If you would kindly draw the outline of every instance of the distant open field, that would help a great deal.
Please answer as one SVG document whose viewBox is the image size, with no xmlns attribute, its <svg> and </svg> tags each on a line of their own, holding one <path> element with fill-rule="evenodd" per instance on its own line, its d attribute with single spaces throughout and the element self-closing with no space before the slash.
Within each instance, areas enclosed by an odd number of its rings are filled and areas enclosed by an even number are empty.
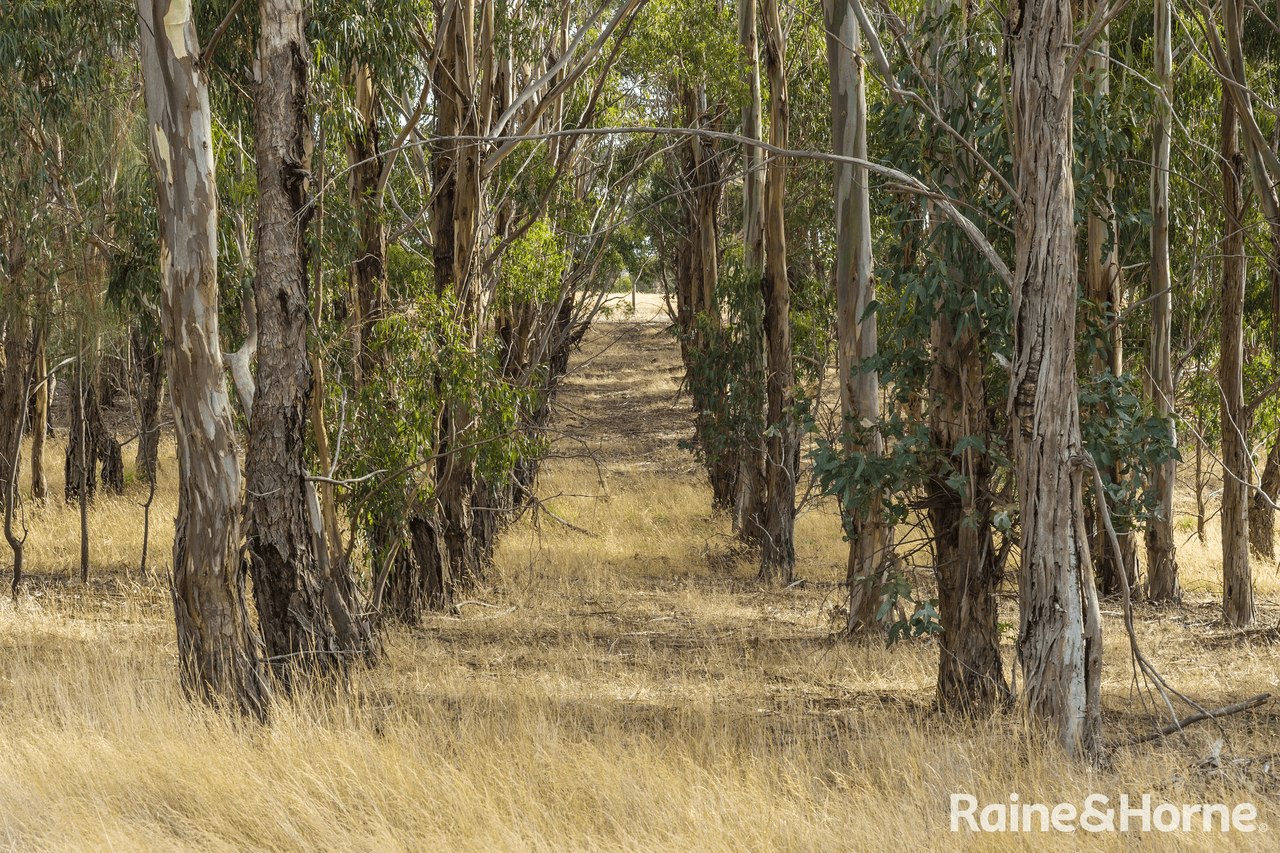
<svg viewBox="0 0 1280 853">
<path fill-rule="evenodd" d="M 547 511 L 526 516 L 505 536 L 488 584 L 457 609 L 387 633 L 385 661 L 342 687 L 319 688 L 279 704 L 267 726 L 244 723 L 185 699 L 179 688 L 167 571 L 177 490 L 172 444 L 163 445 L 162 481 L 152 509 L 150 575 L 138 575 L 146 485 L 131 481 L 123 497 L 100 496 L 89 513 L 92 583 L 79 585 L 79 512 L 74 506 L 27 507 L 29 584 L 17 604 L 0 597 L 0 846 L 15 850 L 465 850 L 613 851 L 1076 850 L 1275 850 L 1280 829 L 1280 703 L 1196 727 L 1168 742 L 1116 749 L 1103 769 L 1069 765 L 1025 728 L 1016 712 L 970 723 L 941 717 L 932 708 L 938 649 L 929 642 L 853 646 L 830 636 L 847 553 L 833 505 L 818 505 L 797 522 L 798 575 L 808 582 L 782 593 L 757 584 L 754 562 L 733 547 L 729 518 L 709 513 L 710 495 L 700 464 L 677 444 L 693 432 L 676 347 L 660 318 L 661 298 L 641 293 L 633 318 L 620 301 L 586 339 L 556 409 L 557 440 L 539 486 Z M 1209 707 L 1280 689 L 1280 581 L 1274 566 L 1255 566 L 1260 628 L 1228 632 L 1218 619 L 1219 526 L 1211 521 L 1204 546 L 1194 537 L 1193 498 L 1185 486 L 1179 496 L 1179 561 L 1187 600 L 1180 608 L 1137 607 L 1137 632 L 1144 651 L 1177 687 Z M 949 822 L 950 794 L 971 793 L 981 802 L 1080 803 L 1091 793 L 1183 803 L 1254 803 L 1267 832 L 1253 833 L 953 834 Z M 1105 601 L 1104 721 L 1108 741 L 1151 730 L 1147 710 L 1135 686 L 1117 601 Z M 1018 601 L 1010 588 L 1002 607 L 1006 672 L 1013 672 Z M 51 494 L 62 493 L 62 443 L 48 450 Z M 1218 763 L 1206 760 L 1219 737 L 1225 740 Z"/>
</svg>

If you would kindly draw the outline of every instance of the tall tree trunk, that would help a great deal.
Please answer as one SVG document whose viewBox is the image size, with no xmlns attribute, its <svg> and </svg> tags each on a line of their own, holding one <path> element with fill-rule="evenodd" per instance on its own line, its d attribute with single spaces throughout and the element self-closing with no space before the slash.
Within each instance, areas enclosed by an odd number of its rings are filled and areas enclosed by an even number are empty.
<svg viewBox="0 0 1280 853">
<path fill-rule="evenodd" d="M 432 161 L 434 199 L 432 217 L 435 284 L 438 294 L 451 294 L 457 305 L 456 311 L 473 345 L 478 343 L 480 331 L 480 298 L 474 258 L 481 203 L 479 147 L 461 137 L 480 136 L 475 96 L 477 77 L 474 49 L 475 0 L 448 0 L 441 9 L 436 65 L 437 129 Z M 459 450 L 462 426 L 469 421 L 470 400 L 446 400 L 438 438 L 436 474 L 438 517 L 421 519 L 421 524 L 432 529 L 437 547 L 424 549 L 427 599 L 432 606 L 448 606 L 458 585 L 477 581 L 483 568 L 473 561 L 471 492 L 474 486 L 473 470 L 465 452 Z"/>
<path fill-rule="evenodd" d="M 44 450 L 48 428 L 50 396 L 49 392 L 50 386 L 45 377 L 48 371 L 47 360 L 47 347 L 44 336 L 38 329 L 33 340 L 35 348 L 32 354 L 34 375 L 35 379 L 33 416 L 30 428 L 32 438 L 31 451 L 31 484 L 33 501 L 44 504 L 48 496 L 48 487 L 44 464 Z"/>
<path fill-rule="evenodd" d="M 740 0 L 738 7 L 739 44 L 741 49 L 747 95 L 742 107 L 742 136 L 752 140 L 760 139 L 762 131 L 762 104 L 759 49 L 757 33 L 757 0 Z M 744 263 L 748 270 L 761 271 L 764 265 L 763 193 L 764 188 L 763 158 L 761 148 L 744 144 L 743 196 Z"/>
<path fill-rule="evenodd" d="M 765 540 L 764 515 L 764 500 L 767 491 L 762 452 L 763 437 L 751 435 L 739 447 L 739 468 L 736 481 L 735 525 L 741 538 L 750 545 L 762 546 Z M 744 265 L 749 275 L 761 275 L 764 265 L 764 160 L 761 148 L 747 144 L 743 151 L 743 217 Z M 742 107 L 742 136 L 752 140 L 760 139 L 763 128 L 759 46 L 757 32 L 757 0 L 740 0 L 738 7 L 739 44 L 741 49 L 747 98 Z M 760 374 L 765 354 L 757 347 L 752 347 L 751 362 L 744 367 L 750 375 Z"/>
<path fill-rule="evenodd" d="M 1013 51 L 1012 67 L 1015 181 L 1021 204 L 1015 220 L 1016 264 L 1012 302 L 1014 321 L 1014 357 L 1011 381 L 1014 457 L 1020 506 L 1021 537 L 1019 646 L 1028 713 L 1049 728 L 1069 755 L 1094 757 L 1101 748 L 1100 689 L 1102 638 L 1082 501 L 1082 449 L 1074 352 L 1077 278 L 1072 144 L 1073 82 L 1067 74 L 1073 28 L 1070 0 L 1014 3 L 1008 22 Z"/>
<path fill-rule="evenodd" d="M 76 372 L 71 389 L 71 406 L 68 443 L 64 461 L 64 499 L 69 503 L 83 496 L 86 501 L 92 501 L 97 489 L 96 462 L 90 424 L 90 411 L 96 398 L 92 384 L 84 375 L 83 357 L 76 360 Z"/>
<path fill-rule="evenodd" d="M 383 220 L 378 185 L 383 167 L 383 157 L 380 149 L 379 120 L 381 112 L 372 70 L 368 65 L 357 63 L 354 70 L 355 108 L 360 120 L 359 125 L 347 139 L 350 199 L 357 226 L 358 239 L 355 257 L 350 270 L 350 300 L 355 376 L 358 385 L 375 368 L 369 346 L 373 326 L 384 315 L 386 299 L 386 234 Z"/>
<path fill-rule="evenodd" d="M 930 381 L 934 399 L 929 416 L 934 445 L 949 455 L 966 485 L 958 490 L 951 487 L 944 476 L 933 476 L 927 484 L 929 515 L 934 534 L 940 622 L 944 630 L 940 638 L 937 694 L 939 706 L 967 714 L 989 710 L 1008 697 L 1000 650 L 997 593 L 1003 576 L 992 534 L 992 500 L 988 491 L 991 469 L 989 457 L 979 448 L 968 446 L 959 453 L 953 452 L 963 438 L 987 434 L 984 366 L 977 339 L 969 325 L 958 336 L 949 318 L 939 317 L 931 327 L 935 359 Z"/>
<path fill-rule="evenodd" d="M 794 385 L 789 318 L 790 297 L 786 255 L 785 220 L 786 162 L 778 157 L 768 167 L 765 189 L 765 266 L 763 284 L 767 401 L 767 423 L 772 433 L 766 443 L 765 463 L 766 489 L 761 576 L 783 585 L 791 583 L 795 564 L 794 529 L 798 434 L 789 412 L 794 399 Z M 778 0 L 763 0 L 766 66 L 770 85 L 770 144 L 783 149 L 788 145 L 789 103 L 785 66 L 786 40 L 779 15 Z"/>
<path fill-rule="evenodd" d="M 1226 622 L 1234 627 L 1252 624 L 1255 615 L 1248 542 L 1248 493 L 1251 474 L 1247 416 L 1243 388 L 1243 317 L 1246 281 L 1243 180 L 1246 165 L 1239 141 L 1239 121 L 1234 100 L 1223 85 L 1219 161 L 1223 185 L 1223 274 L 1220 299 L 1222 308 L 1219 373 L 1221 410 L 1223 482 L 1221 517 L 1223 564 L 1223 611 Z"/>
<path fill-rule="evenodd" d="M 308 112 L 309 47 L 305 44 L 304 0 L 260 0 L 261 34 L 258 45 L 259 74 L 254 97 L 258 197 L 257 262 L 254 284 L 258 330 L 257 366 L 246 461 L 246 556 L 252 574 L 260 628 L 269 660 L 280 661 L 279 672 L 303 667 L 322 672 L 341 668 L 339 645 L 327 613 L 309 518 L 304 456 L 311 377 L 306 335 L 309 316 L 306 234 L 310 218 L 309 183 L 313 143 Z"/>
<path fill-rule="evenodd" d="M 992 431 L 987 412 L 985 365 L 978 333 L 980 317 L 949 314 L 945 297 L 938 302 L 930 336 L 934 360 L 929 380 L 931 437 L 934 446 L 950 461 L 950 468 L 939 468 L 926 482 L 928 513 L 933 533 L 940 622 L 937 698 L 940 708 L 968 715 L 990 710 L 1009 697 L 1000 650 L 997 594 L 1003 573 L 992 532 L 993 501 L 990 493 L 991 461 L 984 448 L 960 445 L 965 438 L 978 437 L 985 442 Z M 965 105 L 952 58 L 958 54 L 950 42 L 963 36 L 967 25 L 963 10 L 955 22 L 960 32 L 947 25 L 936 28 L 933 73 L 939 81 L 941 106 L 949 113 Z M 958 194 L 972 179 L 972 164 L 963 158 L 953 162 L 941 180 L 946 191 Z M 971 289 L 962 261 L 953 254 L 948 258 L 946 288 L 962 294 Z M 929 12 L 942 23 L 955 13 L 953 0 L 938 0 Z M 962 476 L 964 485 L 957 489 L 950 484 L 951 473 Z"/>
<path fill-rule="evenodd" d="M 879 428 L 879 373 L 863 371 L 863 361 L 876 355 L 878 343 L 876 314 L 863 318 L 876 293 L 872 273 L 869 177 L 866 169 L 843 163 L 834 166 L 838 371 L 846 450 L 878 455 L 884 450 Z M 861 52 L 861 36 L 851 0 L 824 0 L 829 69 L 833 144 L 836 154 L 867 159 L 865 80 Z M 850 543 L 847 573 L 850 594 L 847 629 L 851 634 L 883 632 L 887 618 L 876 619 L 892 553 L 892 529 L 885 522 L 879 494 L 864 515 L 861 507 L 844 507 Z M 861 441 L 852 436 L 870 422 L 872 431 Z"/>
<path fill-rule="evenodd" d="M 684 203 L 688 208 L 691 221 L 689 245 L 692 257 L 689 267 L 691 294 L 691 327 L 686 330 L 690 346 L 698 350 L 701 376 L 689 375 L 699 435 L 712 440 L 702 442 L 713 495 L 713 507 L 732 510 L 736 502 L 736 483 L 739 467 L 736 449 L 718 431 L 725 419 L 726 388 L 712 381 L 723 366 L 709 362 L 711 345 L 721 325 L 716 296 L 719 256 L 719 213 L 722 185 L 717 142 L 700 136 L 691 136 L 685 145 L 684 180 L 690 190 Z M 705 87 L 685 85 L 683 95 L 687 126 L 700 129 L 709 126 Z"/>
<path fill-rule="evenodd" d="M 216 705 L 227 704 L 252 716 L 265 717 L 270 694 L 258 667 L 258 641 L 249 622 L 239 558 L 241 478 L 218 337 L 217 246 L 217 194 L 207 81 L 199 65 L 200 48 L 189 4 L 175 0 L 138 0 L 143 75 L 151 140 L 151 161 L 157 183 L 160 245 L 161 318 L 177 440 L 179 471 L 178 515 L 175 523 L 172 586 L 182 683 L 187 690 Z"/>
<path fill-rule="evenodd" d="M 1150 386 L 1156 411 L 1167 420 L 1176 438 L 1172 415 L 1174 390 L 1171 349 L 1172 288 L 1169 252 L 1169 181 L 1172 111 L 1172 0 L 1155 0 L 1154 45 L 1154 73 L 1160 87 L 1156 100 L 1156 116 L 1153 129 L 1153 160 L 1150 189 L 1150 202 L 1152 214 L 1150 295 L 1151 303 L 1151 330 L 1149 358 Z M 1157 498 L 1156 510 L 1149 521 L 1146 536 L 1147 558 L 1147 597 L 1153 601 L 1168 602 L 1181 600 L 1173 530 L 1173 500 L 1176 483 L 1177 459 L 1171 458 L 1154 469 L 1153 484 Z"/>
<path fill-rule="evenodd" d="M 139 432 L 136 467 L 142 476 L 153 483 L 157 475 L 160 432 L 160 409 L 164 388 L 164 368 L 163 355 L 146 329 L 140 326 L 133 333 L 133 345 L 135 356 L 141 368 L 142 384 L 139 406 Z"/>
<path fill-rule="evenodd" d="M 1243 122 L 1247 166 L 1253 181 L 1251 196 L 1257 199 L 1260 211 L 1270 226 L 1274 254 L 1268 264 L 1271 316 L 1271 346 L 1273 357 L 1280 352 L 1280 253 L 1280 199 L 1276 191 L 1280 173 L 1280 161 L 1276 157 L 1276 141 L 1269 142 L 1263 135 L 1254 115 L 1245 62 L 1243 41 L 1244 7 L 1238 0 L 1228 0 L 1221 6 L 1224 21 L 1225 49 L 1217 40 L 1216 26 L 1211 20 L 1211 44 L 1219 72 L 1237 85 L 1223 84 L 1223 97 L 1234 102 L 1236 123 Z M 1262 554 L 1271 559 L 1274 548 L 1272 537 L 1273 521 L 1271 504 L 1248 490 L 1248 540 Z M 1266 491 L 1269 472 L 1272 483 L 1280 475 L 1280 471 L 1272 472 L 1273 464 L 1269 455 L 1261 486 Z M 1248 427 L 1246 423 L 1241 426 L 1246 446 Z M 1242 208 L 1238 218 L 1242 224 L 1248 212 Z"/>
<path fill-rule="evenodd" d="M 15 449 L 20 447 L 20 440 L 16 438 L 26 403 L 23 393 L 24 380 L 27 370 L 27 321 L 19 312 L 18 304 L 0 306 L 6 312 L 3 347 L 3 378 L 0 387 L 0 486 L 4 487 L 2 501 L 8 501 L 10 479 L 18 467 Z"/>
<path fill-rule="evenodd" d="M 1121 270 L 1118 256 L 1116 224 L 1112 204 L 1115 176 L 1108 163 L 1089 164 L 1097 179 L 1102 182 L 1106 216 L 1101 216 L 1096 208 L 1090 209 L 1086 229 L 1086 264 L 1085 287 L 1086 298 L 1098 307 L 1098 319 L 1105 323 L 1120 312 L 1122 292 Z M 1131 590 L 1137 591 L 1132 538 L 1123 526 L 1117 530 L 1122 552 L 1117 556 L 1109 545 L 1100 507 L 1094 506 L 1092 522 L 1093 537 L 1090 546 L 1103 594 L 1118 594 L 1123 587 L 1119 572 L 1124 571 Z M 1110 92 L 1110 45 L 1105 29 L 1094 43 L 1085 65 L 1085 94 L 1105 102 Z M 1107 342 L 1095 356 L 1092 368 L 1095 374 L 1108 372 L 1117 377 L 1123 373 L 1122 331 L 1118 323 L 1110 331 Z M 1113 481 L 1118 482 L 1123 475 L 1122 466 L 1117 462 L 1109 472 Z M 1092 12 L 1095 1 L 1084 5 L 1086 19 Z M 1106 407 L 1102 405 L 1100 415 L 1107 416 Z"/>
</svg>

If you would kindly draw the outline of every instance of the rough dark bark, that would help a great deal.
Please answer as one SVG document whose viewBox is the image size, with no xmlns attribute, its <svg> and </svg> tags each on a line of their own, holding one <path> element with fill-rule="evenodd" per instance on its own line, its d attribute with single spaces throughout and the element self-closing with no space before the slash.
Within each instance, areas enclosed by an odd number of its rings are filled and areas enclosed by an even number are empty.
<svg viewBox="0 0 1280 853">
<path fill-rule="evenodd" d="M 132 342 L 136 359 L 141 369 L 142 385 L 138 402 L 139 418 L 139 431 L 136 467 L 140 476 L 153 483 L 158 469 L 158 460 L 160 433 L 160 410 L 164 389 L 165 378 L 163 356 L 153 339 L 139 327 L 134 330 Z"/>
<path fill-rule="evenodd" d="M 306 235 L 310 217 L 309 188 L 312 147 L 308 109 L 309 50 L 304 39 L 304 0 L 260 0 L 262 25 L 258 48 L 260 74 L 254 97 L 258 200 L 257 261 L 254 285 L 258 331 L 255 386 L 246 459 L 245 548 L 267 657 L 283 675 L 298 669 L 326 672 L 342 669 L 341 650 L 328 616 L 308 508 L 304 453 L 312 375 L 306 342 L 309 313 Z"/>
<path fill-rule="evenodd" d="M 946 297 L 939 299 L 931 329 L 932 367 L 929 380 L 928 413 L 932 443 L 950 462 L 932 472 L 925 485 L 929 521 L 933 535 L 939 616 L 943 631 L 939 638 L 939 664 L 936 690 L 939 708 L 964 715 L 986 713 L 1010 699 L 1000 651 L 997 594 L 1002 578 L 1002 565 L 992 534 L 993 499 L 990 493 L 991 461 L 983 447 L 966 446 L 957 451 L 965 437 L 980 437 L 987 447 L 993 430 L 989 419 L 984 357 L 979 336 L 980 318 L 949 312 Z M 956 17 L 954 0 L 936 0 L 928 9 L 938 22 L 936 39 L 928 56 L 930 74 L 938 80 L 940 105 L 947 114 L 966 108 L 968 98 L 954 69 L 956 52 L 950 42 L 963 36 L 968 24 L 965 11 Z M 950 161 L 940 181 L 948 195 L 959 196 L 972 181 L 974 164 L 965 156 Z M 966 293 L 973 289 L 963 262 L 948 252 L 945 287 L 952 293 Z M 963 476 L 963 485 L 956 489 L 949 481 L 952 474 Z"/>
<path fill-rule="evenodd" d="M 87 500 L 91 502 L 95 495 L 100 476 L 101 485 L 119 495 L 124 490 L 124 471 L 122 447 L 104 423 L 98 392 L 98 386 L 91 375 L 81 373 L 84 369 L 82 365 L 77 365 L 77 388 L 72 389 L 71 425 L 68 445 L 64 462 L 64 497 L 69 502 L 78 499 L 83 484 Z"/>
<path fill-rule="evenodd" d="M 103 419 L 101 404 L 99 398 L 94 394 L 91 386 L 87 385 L 85 402 L 92 448 L 93 452 L 100 467 L 100 479 L 103 486 L 117 494 L 123 493 L 125 483 L 122 447 L 119 442 L 107 427 Z"/>
<path fill-rule="evenodd" d="M 249 622 L 239 558 L 241 479 L 219 343 L 215 164 L 207 81 L 199 65 L 200 48 L 189 4 L 168 0 L 138 0 L 143 74 L 151 145 L 151 161 L 157 185 L 161 289 L 160 315 L 175 423 L 179 472 L 179 494 L 171 581 L 182 683 L 189 692 L 256 717 L 265 717 L 270 696 L 258 666 L 258 641 Z"/>
<path fill-rule="evenodd" d="M 788 412 L 795 399 L 789 314 L 790 296 L 785 237 L 785 195 L 787 170 L 785 161 L 776 157 L 768 167 L 765 188 L 765 265 L 762 289 L 764 304 L 764 332 L 766 355 L 767 423 L 773 434 L 766 440 L 764 465 L 765 473 L 764 525 L 760 573 L 763 578 L 784 585 L 791 583 L 795 562 L 794 540 L 795 496 L 798 455 L 798 432 Z M 770 144 L 784 149 L 787 145 L 790 108 L 785 67 L 786 41 L 779 14 L 778 0 L 763 0 L 766 66 L 770 85 Z"/>
<path fill-rule="evenodd" d="M 97 467 L 89 413 L 96 400 L 91 382 L 87 381 L 83 375 L 82 361 L 77 361 L 75 380 L 71 384 L 71 405 L 68 443 L 64 460 L 64 498 L 68 504 L 79 500 L 82 490 L 87 501 L 93 501 L 97 486 Z"/>
<path fill-rule="evenodd" d="M 27 322 L 17 312 L 17 305 L 2 306 L 8 310 L 4 330 L 3 352 L 4 358 L 0 396 L 0 484 L 8 486 L 13 471 L 17 469 L 16 458 L 10 455 L 20 444 L 15 438 L 19 429 L 20 419 L 24 413 L 25 399 L 23 392 L 23 383 L 27 366 Z M 8 501 L 8 489 L 0 500 Z"/>
<path fill-rule="evenodd" d="M 726 388 L 711 381 L 711 376 L 722 367 L 709 361 L 711 348 L 722 323 L 715 295 L 718 278 L 720 232 L 719 211 L 723 189 L 717 141 L 692 136 L 681 147 L 681 185 L 682 231 L 677 240 L 677 267 L 682 309 L 684 352 L 694 413 L 713 495 L 713 508 L 730 510 L 736 505 L 739 468 L 737 448 L 723 437 L 720 429 L 725 417 Z M 692 128 L 709 127 L 705 88 L 685 85 L 682 94 L 686 125 Z"/>
<path fill-rule="evenodd" d="M 1010 385 L 1013 420 L 1013 450 L 1020 505 L 1021 540 L 1019 649 L 1028 714 L 1052 732 L 1069 756 L 1095 757 L 1101 749 L 1100 691 L 1102 636 L 1082 502 L 1082 455 L 1075 356 L 1077 266 L 1073 173 L 1073 82 L 1067 72 L 1073 31 L 1071 0 L 1013 3 L 1007 23 L 1012 49 L 1012 98 L 1015 184 L 1021 203 L 1015 221 L 1016 263 L 1012 301 L 1014 320 L 1014 356 Z"/>
<path fill-rule="evenodd" d="M 1000 650 L 997 594 L 1003 575 L 992 536 L 992 500 L 987 489 L 991 474 L 989 457 L 980 448 L 968 447 L 959 454 L 949 454 L 967 483 L 962 491 L 952 488 L 942 476 L 931 477 L 927 485 L 928 512 L 934 535 L 940 621 L 944 630 L 940 638 L 937 696 L 940 707 L 968 714 L 990 710 L 1008 698 Z M 939 318 L 933 325 L 934 366 L 930 384 L 934 399 L 929 415 L 934 444 L 945 452 L 953 450 L 965 436 L 986 434 L 984 367 L 976 338 L 969 329 L 957 336 L 948 318 Z"/>
<path fill-rule="evenodd" d="M 475 252 L 481 205 L 481 157 L 478 147 L 462 137 L 481 136 L 476 98 L 477 74 L 475 51 L 476 0 L 449 0 L 439 9 L 442 28 L 437 38 L 438 57 L 433 85 L 437 99 L 436 140 L 432 147 L 433 202 L 432 217 L 435 286 L 438 294 L 453 296 L 458 316 L 474 346 L 479 343 L 481 306 Z M 479 581 L 485 567 L 474 558 L 485 550 L 483 544 L 472 542 L 474 513 L 471 494 L 475 485 L 472 462 L 460 448 L 460 430 L 469 420 L 470 400 L 446 400 L 437 438 L 436 512 L 422 510 L 420 521 L 438 531 L 443 547 L 423 550 L 424 559 L 445 559 L 445 563 L 423 567 L 429 577 L 440 579 L 441 593 L 428 595 L 429 602 L 441 607 L 451 605 L 455 587 Z"/>
</svg>

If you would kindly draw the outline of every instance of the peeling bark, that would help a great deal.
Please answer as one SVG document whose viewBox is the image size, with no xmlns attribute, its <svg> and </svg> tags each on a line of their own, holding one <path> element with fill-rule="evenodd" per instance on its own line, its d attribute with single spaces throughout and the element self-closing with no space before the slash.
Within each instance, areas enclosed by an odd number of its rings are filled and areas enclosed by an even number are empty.
<svg viewBox="0 0 1280 853">
<path fill-rule="evenodd" d="M 217 246 L 217 199 L 207 81 L 198 64 L 200 50 L 189 4 L 175 0 L 138 0 L 143 75 L 151 146 L 151 163 L 157 186 L 160 244 L 161 320 L 177 440 L 179 491 L 171 583 L 183 688 L 217 706 L 228 706 L 253 717 L 265 717 L 270 696 L 258 666 L 258 641 L 249 622 L 239 558 L 241 480 L 218 336 Z"/>
<path fill-rule="evenodd" d="M 880 455 L 885 448 L 877 427 L 880 417 L 878 372 L 863 372 L 863 361 L 875 356 L 879 345 L 876 314 L 862 317 L 876 295 L 872 273 L 869 180 L 867 169 L 838 163 L 834 167 L 836 246 L 835 284 L 837 299 L 838 370 L 842 414 L 846 430 L 872 424 L 876 428 L 866 443 L 857 443 L 846 433 L 845 450 Z M 866 160 L 867 154 L 865 81 L 860 32 L 851 0 L 824 0 L 830 84 L 832 130 L 835 153 Z M 847 576 L 850 592 L 847 630 L 850 634 L 883 633 L 888 617 L 876 618 L 883 597 L 880 592 L 892 562 L 892 530 L 884 521 L 881 496 L 876 495 L 864 518 L 860 508 L 844 508 L 850 541 Z"/>
<path fill-rule="evenodd" d="M 1010 386 L 1014 458 L 1020 505 L 1021 538 L 1019 651 L 1028 713 L 1052 732 L 1069 756 L 1096 757 L 1101 749 L 1100 689 L 1102 640 L 1092 563 L 1085 531 L 1080 460 L 1083 453 L 1074 352 L 1077 278 L 1072 145 L 1073 82 L 1067 74 L 1073 31 L 1071 1 L 1023 2 L 1014 3 L 1007 23 L 1012 50 L 1012 94 L 1015 184 L 1022 203 L 1015 221 L 1016 263 L 1012 304 L 1014 319 L 1014 358 Z"/>
</svg>

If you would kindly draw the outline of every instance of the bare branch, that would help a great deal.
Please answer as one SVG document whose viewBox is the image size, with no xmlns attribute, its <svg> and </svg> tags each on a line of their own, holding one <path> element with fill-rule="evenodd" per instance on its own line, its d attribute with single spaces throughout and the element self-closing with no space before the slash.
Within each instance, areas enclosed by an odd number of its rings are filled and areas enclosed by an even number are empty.
<svg viewBox="0 0 1280 853">
<path fill-rule="evenodd" d="M 1271 693 L 1263 693 L 1238 703 L 1218 709 L 1196 713 L 1168 725 L 1156 732 L 1131 739 L 1128 745 L 1136 745 L 1163 738 L 1181 731 L 1187 726 L 1208 719 L 1217 719 L 1244 711 L 1269 701 L 1271 697 Z"/>
<path fill-rule="evenodd" d="M 197 64 L 203 70 L 207 70 L 219 42 L 245 0 L 235 0 L 234 5 L 220 24 L 215 30 L 206 46 L 202 51 Z"/>
</svg>

